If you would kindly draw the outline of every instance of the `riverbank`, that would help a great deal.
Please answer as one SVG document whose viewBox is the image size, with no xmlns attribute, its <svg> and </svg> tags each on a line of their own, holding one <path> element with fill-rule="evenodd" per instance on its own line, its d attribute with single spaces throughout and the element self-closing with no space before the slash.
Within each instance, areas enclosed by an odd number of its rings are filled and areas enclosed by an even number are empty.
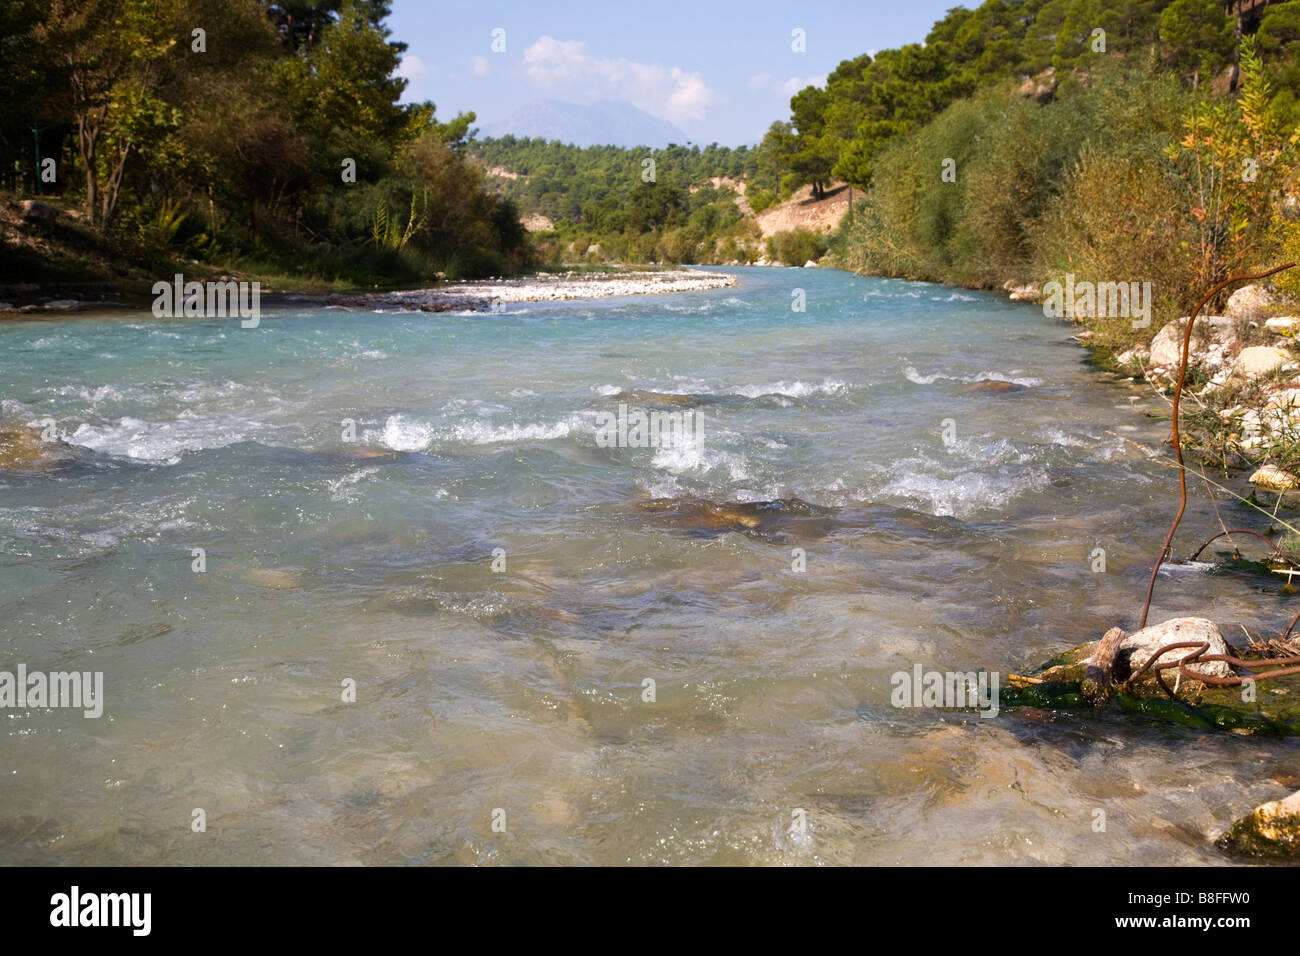
<svg viewBox="0 0 1300 956">
<path fill-rule="evenodd" d="M 297 295 L 287 297 L 290 302 L 323 302 L 330 306 L 392 310 L 444 311 L 453 310 L 486 311 L 509 303 L 562 301 L 566 300 L 693 292 L 736 286 L 739 279 L 733 274 L 700 271 L 667 270 L 663 271 L 539 273 L 529 276 L 450 283 L 429 288 L 387 293 L 331 294 L 323 296 Z"/>
<path fill-rule="evenodd" d="M 1295 336 L 1300 329 L 1300 304 L 1264 284 L 1241 285 L 1229 296 L 1219 314 L 1199 315 L 1190 342 L 1180 421 L 1184 450 L 1200 457 L 1208 465 L 1249 471 L 1251 484 L 1263 491 L 1282 493 L 1300 489 L 1300 361 Z M 1150 326 L 1154 333 L 1147 341 L 1124 348 L 1097 341 L 1095 317 L 1079 316 L 1073 320 L 1084 327 L 1075 337 L 1102 367 L 1148 386 L 1167 399 L 1171 396 L 1179 374 L 1182 342 L 1189 317 Z M 1039 288 L 1009 282 L 1003 287 L 1014 301 L 1044 301 Z"/>
<path fill-rule="evenodd" d="M 341 291 L 274 291 L 264 288 L 260 304 L 265 306 L 312 304 L 330 307 L 391 310 L 447 311 L 452 310 L 487 311 L 509 303 L 557 301 L 639 295 L 673 294 L 732 287 L 739 281 L 734 274 L 673 269 L 655 270 L 622 270 L 607 266 L 610 271 L 549 273 L 543 272 L 517 277 L 452 282 L 424 288 L 387 292 Z M 152 299 L 137 292 L 79 298 L 65 293 L 61 295 L 32 282 L 21 287 L 5 287 L 20 293 L 29 300 L 20 303 L 3 301 L 4 288 L 0 288 L 0 319 L 119 308 L 126 309 L 146 307 Z M 260 281 L 253 277 L 221 275 L 205 281 Z"/>
</svg>

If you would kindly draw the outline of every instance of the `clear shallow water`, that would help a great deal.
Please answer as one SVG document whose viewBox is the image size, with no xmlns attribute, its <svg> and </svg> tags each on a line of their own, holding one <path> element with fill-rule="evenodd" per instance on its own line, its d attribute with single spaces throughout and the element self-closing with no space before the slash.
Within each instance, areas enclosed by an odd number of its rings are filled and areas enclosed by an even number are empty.
<svg viewBox="0 0 1300 956">
<path fill-rule="evenodd" d="M 995 719 L 890 706 L 891 674 L 908 669 L 1023 671 L 1117 623 L 1133 627 L 1150 562 L 1171 517 L 1173 476 L 1110 432 L 1157 446 L 1168 427 L 1142 415 L 1151 398 L 1090 371 L 1068 328 L 997 296 L 813 270 L 741 269 L 739 287 L 694 294 L 510 306 L 504 315 L 267 311 L 260 326 L 116 316 L 0 325 L 0 421 L 55 421 L 68 440 L 87 449 L 75 467 L 50 476 L 0 475 L 0 643 L 6 668 L 103 670 L 105 716 L 42 709 L 0 713 L 0 861 L 14 863 L 1215 863 L 1209 840 L 1256 803 L 1294 787 L 1295 746 L 1124 721 L 1003 712 Z M 1278 627 L 1293 610 L 1272 581 L 1178 569 L 1163 579 L 1151 617 L 1207 613 L 1229 635 Z M 595 420 L 625 388 L 703 395 L 704 442 L 674 449 L 598 448 Z M 749 501 L 794 497 L 835 510 L 830 519 L 755 536 L 690 529 L 640 507 L 659 496 Z M 1176 549 L 1182 555 L 1218 526 L 1198 492 Z M 988 377 L 1026 386 L 1012 395 L 968 389 Z M 789 833 L 793 808 L 806 810 L 807 835 Z M 1107 573 L 1090 573 L 1089 553 L 1106 549 Z M 807 290 L 807 313 L 790 312 L 794 287 Z M 194 807 L 206 810 L 207 833 L 190 832 Z M 344 678 L 357 681 L 357 703 L 340 701 Z M 207 572 L 190 570 L 194 547 L 206 549 Z M 354 419 L 358 442 L 341 441 L 341 420 Z M 807 573 L 791 571 L 793 548 L 805 549 Z M 506 833 L 491 832 L 493 809 L 506 810 Z M 1092 832 L 1095 808 L 1107 811 L 1107 832 Z M 505 549 L 506 573 L 490 570 L 495 548 Z M 656 681 L 657 701 L 641 701 L 644 679 Z M 1232 523 L 1260 524 L 1225 504 Z"/>
</svg>

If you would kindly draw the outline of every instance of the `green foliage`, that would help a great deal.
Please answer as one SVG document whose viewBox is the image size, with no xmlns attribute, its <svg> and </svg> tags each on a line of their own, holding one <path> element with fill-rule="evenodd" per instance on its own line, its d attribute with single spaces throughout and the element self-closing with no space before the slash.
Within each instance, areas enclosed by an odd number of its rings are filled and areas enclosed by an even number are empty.
<svg viewBox="0 0 1300 956">
<path fill-rule="evenodd" d="M 1220 72 L 1230 60 L 1235 43 L 1233 19 L 1228 16 L 1221 0 L 1173 0 L 1160 16 L 1160 37 L 1167 49 L 1166 57 L 1179 72 L 1191 75 L 1194 81 Z"/>
<path fill-rule="evenodd" d="M 441 270 L 473 275 L 518 270 L 528 259 L 528 245 L 513 204 L 486 191 L 482 176 L 464 154 L 472 133 L 473 112 L 440 123 L 432 103 L 400 104 L 405 81 L 395 74 L 404 45 L 389 38 L 387 0 L 332 0 L 268 4 L 257 0 L 12 0 L 0 4 L 0 51 L 0 77 L 34 101 L 25 109 L 0 103 L 0 169 L 21 170 L 32 154 L 31 125 L 45 127 L 39 144 L 46 156 L 71 149 L 55 187 L 83 201 L 85 221 L 138 256 L 164 257 L 178 244 L 206 258 L 258 262 L 273 270 L 388 282 L 425 281 Z M 207 26 L 202 55 L 190 48 L 195 24 Z M 355 162 L 355 183 L 340 176 L 345 161 Z"/>
<path fill-rule="evenodd" d="M 828 239 L 823 235 L 798 226 L 796 229 L 778 232 L 768 238 L 766 243 L 767 255 L 770 260 L 792 266 L 803 266 L 807 261 L 820 259 L 828 249 Z"/>
<path fill-rule="evenodd" d="M 1300 224 L 1277 198 L 1296 195 L 1300 159 L 1271 106 L 1275 101 L 1266 64 L 1248 37 L 1240 50 L 1241 88 L 1228 100 L 1182 85 L 1175 74 L 1102 63 L 1066 101 L 1041 105 L 1004 90 L 957 102 L 931 123 L 886 146 L 877 157 L 875 184 L 834 240 L 834 255 L 844 266 L 864 271 L 995 288 L 1007 279 L 1043 283 L 1072 273 L 1079 281 L 1151 282 L 1155 300 L 1151 327 L 1135 330 L 1128 316 L 1099 317 L 1090 322 L 1096 343 L 1121 347 L 1149 337 L 1166 322 L 1187 311 L 1207 286 L 1227 275 L 1273 263 L 1281 253 L 1300 256 Z M 944 182 L 939 170 L 945 157 L 955 160 L 956 182 Z"/>
<path fill-rule="evenodd" d="M 957 6 L 933 26 L 925 41 L 844 61 L 829 74 L 824 90 L 810 87 L 792 97 L 790 121 L 773 123 L 763 141 L 758 163 L 775 182 L 789 181 L 792 188 L 812 182 L 815 192 L 833 176 L 865 189 L 875 178 L 877 160 L 888 143 L 931 121 L 953 103 L 982 89 L 1033 75 L 1052 65 L 1059 74 L 1074 72 L 1080 79 L 1067 79 L 1067 85 L 1076 85 L 1104 64 L 1154 46 L 1167 0 L 986 0 L 973 10 Z M 1222 36 L 1190 13 L 1171 18 L 1174 55 L 1212 44 L 1203 58 L 1212 67 L 1222 61 Z M 1219 22 L 1225 20 L 1220 0 L 1176 0 L 1217 6 Z"/>
</svg>

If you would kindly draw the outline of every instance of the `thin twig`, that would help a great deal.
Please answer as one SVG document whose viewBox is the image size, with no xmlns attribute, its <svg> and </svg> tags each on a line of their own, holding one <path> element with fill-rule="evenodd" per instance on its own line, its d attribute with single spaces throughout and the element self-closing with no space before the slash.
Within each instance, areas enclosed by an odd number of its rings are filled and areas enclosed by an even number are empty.
<svg viewBox="0 0 1300 956">
<path fill-rule="evenodd" d="M 1191 335 L 1201 309 L 1216 295 L 1233 282 L 1262 279 L 1294 266 L 1293 261 L 1260 273 L 1232 276 L 1215 285 L 1197 304 L 1190 316 L 1183 337 L 1178 377 L 1173 398 L 1171 426 L 1171 438 L 1178 464 L 1180 495 L 1179 507 L 1152 569 L 1138 626 L 1139 630 L 1145 627 L 1159 570 L 1168 554 L 1175 533 L 1186 509 L 1187 495 L 1185 466 L 1182 455 L 1179 428 L 1179 409 L 1188 362 Z"/>
</svg>

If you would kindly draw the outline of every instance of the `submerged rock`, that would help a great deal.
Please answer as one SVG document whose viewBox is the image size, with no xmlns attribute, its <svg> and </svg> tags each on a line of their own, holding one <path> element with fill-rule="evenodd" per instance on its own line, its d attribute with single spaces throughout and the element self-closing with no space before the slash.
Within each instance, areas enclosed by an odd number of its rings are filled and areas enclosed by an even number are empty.
<svg viewBox="0 0 1300 956">
<path fill-rule="evenodd" d="M 1300 861 L 1300 791 L 1286 798 L 1263 804 L 1236 822 L 1216 842 L 1216 846 L 1226 853 L 1236 856 L 1273 860 Z"/>
<path fill-rule="evenodd" d="M 255 568 L 246 571 L 243 576 L 248 583 L 261 588 L 276 590 L 287 590 L 300 588 L 302 584 L 301 576 L 297 571 L 288 569 Z"/>
<path fill-rule="evenodd" d="M 0 471 L 8 471 L 23 474 L 42 474 L 65 467 L 73 461 L 72 447 L 63 441 L 45 441 L 38 430 L 23 426 L 0 426 Z"/>
<path fill-rule="evenodd" d="M 383 460 L 394 461 L 402 458 L 404 453 L 384 447 L 360 445 L 345 445 L 330 453 L 332 456 L 346 460 Z"/>
<path fill-rule="evenodd" d="M 678 408 L 691 407 L 721 401 L 718 396 L 703 394 L 677 393 L 669 393 L 640 389 L 623 390 L 611 397 L 610 401 Z"/>
<path fill-rule="evenodd" d="M 740 532 L 762 537 L 785 536 L 794 533 L 804 536 L 819 536 L 830 532 L 836 526 L 834 509 L 814 505 L 797 498 L 751 502 L 716 502 L 705 499 L 683 498 L 662 498 L 638 502 L 640 510 L 655 514 L 673 526 L 697 533 L 710 534 Z"/>
<path fill-rule="evenodd" d="M 985 379 L 970 385 L 963 389 L 964 392 L 983 392 L 1001 394 L 1009 394 L 1021 392 L 1027 390 L 1025 386 L 1003 380 L 993 379 Z"/>
</svg>

